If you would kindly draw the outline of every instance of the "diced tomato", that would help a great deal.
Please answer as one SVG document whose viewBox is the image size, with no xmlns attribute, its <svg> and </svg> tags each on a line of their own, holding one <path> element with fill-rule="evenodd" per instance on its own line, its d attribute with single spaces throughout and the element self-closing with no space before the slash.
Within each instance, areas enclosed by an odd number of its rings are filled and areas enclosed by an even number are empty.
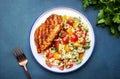
<svg viewBox="0 0 120 79">
<path fill-rule="evenodd" d="M 69 64 L 67 65 L 66 66 L 67 70 L 68 69 L 74 66 L 72 65 L 74 64 Z"/>
<path fill-rule="evenodd" d="M 54 57 L 54 54 L 50 52 L 50 49 L 47 49 L 46 52 L 46 57 L 49 59 Z"/>
<path fill-rule="evenodd" d="M 48 61 L 46 61 L 46 65 L 51 68 L 52 66 L 52 64 Z"/>
<path fill-rule="evenodd" d="M 82 43 L 84 45 L 86 45 L 86 39 L 84 39 Z"/>
<path fill-rule="evenodd" d="M 54 54 L 53 53 L 49 53 L 49 54 L 47 58 L 49 59 L 54 57 Z"/>
<path fill-rule="evenodd" d="M 70 19 L 66 22 L 70 25 L 73 26 L 74 21 L 71 19 Z"/>
<path fill-rule="evenodd" d="M 46 51 L 46 57 L 48 57 L 50 53 L 50 50 L 48 48 Z"/>
<path fill-rule="evenodd" d="M 58 51 L 59 49 L 59 40 L 55 40 L 54 43 L 55 41 L 54 46 Z"/>
<path fill-rule="evenodd" d="M 67 34 L 66 36 L 62 38 L 62 40 L 63 44 L 67 44 L 69 40 L 69 36 Z"/>
<path fill-rule="evenodd" d="M 60 70 L 64 70 L 64 65 L 60 66 L 59 64 L 58 67 Z"/>
<path fill-rule="evenodd" d="M 80 27 L 79 26 L 78 31 L 82 31 L 82 28 Z"/>
<path fill-rule="evenodd" d="M 76 33 L 73 33 L 71 36 L 70 40 L 72 41 L 70 42 L 74 42 L 78 41 L 78 35 L 77 37 Z"/>
</svg>

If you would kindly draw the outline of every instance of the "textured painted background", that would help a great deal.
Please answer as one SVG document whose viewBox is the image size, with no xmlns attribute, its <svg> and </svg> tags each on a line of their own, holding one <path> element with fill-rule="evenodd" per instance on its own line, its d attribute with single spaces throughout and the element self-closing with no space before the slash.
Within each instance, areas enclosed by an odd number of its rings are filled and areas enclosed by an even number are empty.
<svg viewBox="0 0 120 79">
<path fill-rule="evenodd" d="M 29 60 L 28 67 L 28 68 L 33 79 L 81 79 L 120 79 L 120 38 L 118 39 L 117 39 L 110 35 L 110 34 L 106 28 L 104 29 L 101 28 L 96 26 L 96 22 L 97 16 L 98 11 L 96 11 L 91 7 L 89 7 L 85 12 L 83 9 L 82 5 L 81 0 L 0 0 L 0 79 L 27 79 L 26 75 L 22 67 L 19 67 L 18 63 L 17 63 L 15 58 L 12 53 L 13 49 L 14 48 L 19 46 L 23 49 L 25 53 Z M 92 25 L 94 30 L 96 42 L 95 43 L 95 47 L 92 55 L 88 62 L 82 67 L 75 71 L 70 73 L 64 74 L 60 74 L 51 72 L 45 69 L 37 63 L 35 59 L 33 57 L 30 49 L 29 40 L 30 29 L 32 28 L 32 25 L 38 16 L 42 14 L 44 12 L 52 8 L 59 7 L 61 6 L 68 7 L 69 7 L 77 10 L 86 16 Z"/>
</svg>

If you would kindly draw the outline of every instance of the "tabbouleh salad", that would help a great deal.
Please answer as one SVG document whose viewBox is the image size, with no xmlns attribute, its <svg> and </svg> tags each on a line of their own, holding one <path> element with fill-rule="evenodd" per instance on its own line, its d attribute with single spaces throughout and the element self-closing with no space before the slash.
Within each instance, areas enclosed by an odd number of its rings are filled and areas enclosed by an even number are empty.
<svg viewBox="0 0 120 79">
<path fill-rule="evenodd" d="M 45 61 L 47 66 L 50 67 L 56 66 L 57 67 L 61 70 L 68 69 L 74 67 L 75 64 L 80 64 L 82 62 L 84 54 L 85 54 L 86 50 L 90 48 L 90 44 L 89 33 L 88 33 L 89 31 L 88 26 L 81 22 L 81 18 L 79 17 L 73 17 L 65 15 L 62 16 L 63 20 L 63 25 L 64 23 L 62 31 L 60 32 L 58 38 L 54 40 L 54 41 L 51 47 L 50 47 L 46 50 L 43 52 L 43 56 L 45 57 Z"/>
</svg>

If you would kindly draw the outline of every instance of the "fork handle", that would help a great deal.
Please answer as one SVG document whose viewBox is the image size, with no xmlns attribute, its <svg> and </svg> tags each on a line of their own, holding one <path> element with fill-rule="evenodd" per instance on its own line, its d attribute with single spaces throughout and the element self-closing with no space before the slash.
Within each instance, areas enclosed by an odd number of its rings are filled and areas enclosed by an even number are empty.
<svg viewBox="0 0 120 79">
<path fill-rule="evenodd" d="M 30 73 L 28 71 L 26 66 L 24 66 L 25 71 L 27 75 L 28 79 L 32 79 Z"/>
<path fill-rule="evenodd" d="M 25 71 L 27 75 L 28 79 L 32 79 L 29 72 L 28 73 L 28 69 L 27 72 L 25 69 Z"/>
</svg>

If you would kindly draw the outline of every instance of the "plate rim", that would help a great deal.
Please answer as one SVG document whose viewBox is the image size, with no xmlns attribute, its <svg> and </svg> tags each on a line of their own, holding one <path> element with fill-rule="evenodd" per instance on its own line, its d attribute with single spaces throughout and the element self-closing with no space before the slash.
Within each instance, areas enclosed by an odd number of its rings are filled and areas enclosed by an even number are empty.
<svg viewBox="0 0 120 79">
<path fill-rule="evenodd" d="M 56 7 L 54 8 L 48 9 L 37 16 L 35 20 L 34 20 L 32 25 L 31 26 L 29 36 L 29 44 L 32 55 L 39 65 L 40 64 L 40 67 L 41 66 L 47 70 L 52 72 L 59 73 L 67 73 L 75 71 L 78 69 L 81 69 L 79 68 L 84 67 L 82 66 L 86 64 L 86 61 L 87 63 L 90 58 L 94 50 L 95 44 L 95 34 L 93 28 L 90 22 L 85 15 L 83 15 L 84 14 L 75 9 L 67 7 Z M 82 18 L 83 17 L 87 20 L 88 24 L 90 24 L 89 26 L 91 29 L 93 36 L 92 40 L 93 38 L 93 47 L 92 47 L 90 55 L 88 57 L 84 63 L 80 66 L 73 70 L 64 72 L 65 71 L 57 72 L 56 71 L 46 68 L 45 66 L 41 65 L 41 63 L 38 62 L 40 61 L 38 61 L 33 53 L 31 45 L 31 40 L 30 42 L 31 36 L 31 32 L 34 26 L 34 25 L 38 19 L 45 15 L 45 14 L 50 12 L 51 11 L 56 10 L 57 9 L 68 9 L 73 11 L 78 14 L 82 15 Z"/>
</svg>

